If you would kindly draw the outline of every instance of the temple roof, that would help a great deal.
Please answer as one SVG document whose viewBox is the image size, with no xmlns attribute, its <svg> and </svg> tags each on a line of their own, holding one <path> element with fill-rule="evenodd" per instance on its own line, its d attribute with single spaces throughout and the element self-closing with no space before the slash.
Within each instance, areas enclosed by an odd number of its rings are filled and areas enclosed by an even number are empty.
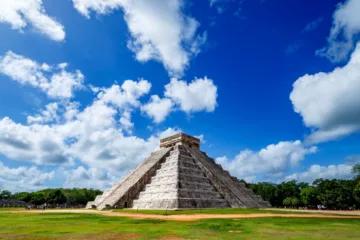
<svg viewBox="0 0 360 240">
<path fill-rule="evenodd" d="M 167 137 L 160 140 L 160 148 L 166 148 L 171 147 L 177 145 L 184 145 L 189 147 L 192 148 L 200 149 L 200 139 L 197 138 L 183 133 L 179 133 L 172 136 Z"/>
</svg>

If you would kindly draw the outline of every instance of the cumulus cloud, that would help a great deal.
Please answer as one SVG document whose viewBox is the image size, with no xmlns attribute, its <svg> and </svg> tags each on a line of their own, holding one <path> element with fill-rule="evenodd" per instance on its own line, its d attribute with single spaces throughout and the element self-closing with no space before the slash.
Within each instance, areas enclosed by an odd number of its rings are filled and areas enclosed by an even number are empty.
<svg viewBox="0 0 360 240">
<path fill-rule="evenodd" d="M 36 116 L 29 116 L 27 117 L 27 121 L 29 124 L 36 123 L 43 123 L 57 121 L 58 119 L 57 111 L 59 107 L 57 102 L 53 103 L 50 103 L 45 106 L 46 109 L 41 111 L 40 113 L 35 115 Z"/>
<path fill-rule="evenodd" d="M 311 166 L 308 170 L 300 173 L 295 173 L 285 177 L 284 181 L 296 180 L 302 182 L 310 182 L 310 183 L 317 179 L 321 178 L 326 179 L 348 179 L 352 177 L 353 177 L 352 169 L 352 165 L 341 164 L 337 165 L 321 166 L 316 164 Z"/>
<path fill-rule="evenodd" d="M 103 88 L 99 90 L 98 98 L 105 103 L 114 105 L 118 108 L 122 109 L 126 108 L 137 107 L 140 105 L 139 98 L 146 94 L 150 91 L 151 87 L 151 83 L 146 80 L 142 79 L 138 82 L 131 80 L 125 80 L 121 86 L 115 84 L 108 88 Z"/>
<path fill-rule="evenodd" d="M 61 164 L 67 166 L 77 161 L 82 162 L 87 167 L 111 172 L 117 174 L 122 174 L 144 160 L 153 151 L 158 147 L 160 138 L 170 134 L 178 132 L 177 129 L 170 128 L 163 132 L 154 133 L 146 139 L 131 135 L 131 129 L 134 125 L 131 121 L 131 112 L 135 108 L 140 106 L 139 98 L 149 90 L 149 83 L 144 80 L 135 81 L 127 80 L 121 86 L 115 85 L 108 88 L 99 89 L 97 94 L 92 103 L 83 109 L 79 109 L 79 103 L 66 101 L 48 104 L 43 111 L 36 115 L 28 117 L 28 125 L 17 123 L 7 117 L 0 119 L 0 153 L 11 159 L 23 161 L 28 161 L 38 164 Z M 126 136 L 123 131 L 128 132 Z"/>
<path fill-rule="evenodd" d="M 141 111 L 145 113 L 151 118 L 153 119 L 155 123 L 159 123 L 165 120 L 165 119 L 171 111 L 173 106 L 171 99 L 166 98 L 160 99 L 158 95 L 153 95 L 148 103 L 141 107 Z"/>
<path fill-rule="evenodd" d="M 135 123 L 131 122 L 131 113 L 127 111 L 125 111 L 122 115 L 119 121 L 121 125 L 124 129 L 126 132 L 131 133 L 132 131 L 131 129 L 133 128 L 134 124 Z"/>
<path fill-rule="evenodd" d="M 90 168 L 86 169 L 82 166 L 77 167 L 79 168 L 69 170 L 65 170 L 64 174 L 65 178 L 64 188 L 89 188 L 100 189 L 104 190 L 110 188 L 112 183 L 113 183 L 119 180 L 115 176 L 104 170 L 94 168 Z"/>
<path fill-rule="evenodd" d="M 195 79 L 189 84 L 185 81 L 172 78 L 169 84 L 165 85 L 164 98 L 161 98 L 157 95 L 153 95 L 148 103 L 144 104 L 141 108 L 141 111 L 151 118 L 152 118 L 155 123 L 159 123 L 165 120 L 171 111 L 175 111 L 180 110 L 188 113 L 201 112 L 199 111 L 213 112 L 217 105 L 217 87 L 210 78 L 205 77 L 203 78 Z"/>
<path fill-rule="evenodd" d="M 344 163 L 347 165 L 351 165 L 360 164 L 360 155 L 351 155 L 353 156 L 349 156 L 345 158 Z"/>
<path fill-rule="evenodd" d="M 50 97 L 55 98 L 71 98 L 75 89 L 83 88 L 84 75 L 78 70 L 71 72 L 66 71 L 67 64 L 63 63 L 56 66 L 51 66 L 45 63 L 41 64 L 21 55 L 17 55 L 9 50 L 4 56 L 0 57 L 0 72 L 8 76 L 13 80 L 23 85 L 30 85 L 40 89 Z"/>
<path fill-rule="evenodd" d="M 61 41 L 65 39 L 65 34 L 64 27 L 58 22 L 53 18 L 47 15 L 45 10 L 43 6 L 42 0 L 2 0 L 0 3 L 0 22 L 10 24 L 12 28 L 21 31 L 28 25 L 26 24 L 31 24 L 34 29 L 50 38 L 51 39 L 57 41 Z"/>
<path fill-rule="evenodd" d="M 101 14 L 108 14 L 118 9 L 124 10 L 124 18 L 127 24 L 131 37 L 128 42 L 129 49 L 134 52 L 138 61 L 145 62 L 151 60 L 156 60 L 162 63 L 171 75 L 181 76 L 188 65 L 191 57 L 198 53 L 201 45 L 206 39 L 206 34 L 201 36 L 196 34 L 199 24 L 195 19 L 183 13 L 183 0 L 165 0 L 159 1 L 139 0 L 135 1 L 129 0 L 73 0 L 74 7 L 83 15 L 89 18 L 91 11 Z"/>
<path fill-rule="evenodd" d="M 347 59 L 348 55 L 353 48 L 356 41 L 357 36 L 360 32 L 360 15 L 358 14 L 360 11 L 360 1 L 356 0 L 348 0 L 343 3 L 339 3 L 336 10 L 333 15 L 333 24 L 331 29 L 330 34 L 327 40 L 329 45 L 317 51 L 316 53 L 321 56 L 327 57 L 330 61 L 335 62 L 339 62 Z"/>
<path fill-rule="evenodd" d="M 232 174 L 242 179 L 251 179 L 251 181 L 255 181 L 257 175 L 260 174 L 264 177 L 274 177 L 279 178 L 284 172 L 293 167 L 296 167 L 304 159 L 306 155 L 312 154 L 317 151 L 317 147 L 305 147 L 301 141 L 280 142 L 276 144 L 271 144 L 257 152 L 248 149 L 241 151 L 233 160 L 225 156 L 216 158 L 216 162 L 222 165 L 224 169 L 228 170 Z"/>
<path fill-rule="evenodd" d="M 182 80 L 179 80 L 175 78 L 172 78 L 170 83 L 165 86 L 165 91 L 164 95 L 172 100 L 175 104 L 179 105 L 179 108 L 183 111 L 189 113 L 202 111 L 213 112 L 217 105 L 217 88 L 214 84 L 212 80 L 205 77 L 196 79 L 189 84 Z"/>
<path fill-rule="evenodd" d="M 0 161 L 0 188 L 12 191 L 13 192 L 19 192 L 20 190 L 25 191 L 31 191 L 38 190 L 43 188 L 47 181 L 53 179 L 54 175 L 54 171 L 47 172 L 39 170 L 38 168 L 33 166 L 31 167 L 25 167 L 21 166 L 16 168 L 10 168 L 6 166 Z"/>
<path fill-rule="evenodd" d="M 0 152 L 11 159 L 33 162 L 39 164 L 60 164 L 69 162 L 71 159 L 62 135 L 57 130 L 57 129 L 49 125 L 38 125 L 36 124 L 28 126 L 17 123 L 16 123 L 7 117 L 0 119 Z"/>
<path fill-rule="evenodd" d="M 293 85 L 293 90 L 290 95 L 291 100 L 295 111 L 301 115 L 306 126 L 312 128 L 313 132 L 308 137 L 307 141 L 311 143 L 317 143 L 332 140 L 356 132 L 360 130 L 360 100 L 359 96 L 360 88 L 360 44 L 358 44 L 349 61 L 344 67 L 337 68 L 329 73 L 322 72 L 312 75 L 307 74 L 299 78 Z"/>
</svg>

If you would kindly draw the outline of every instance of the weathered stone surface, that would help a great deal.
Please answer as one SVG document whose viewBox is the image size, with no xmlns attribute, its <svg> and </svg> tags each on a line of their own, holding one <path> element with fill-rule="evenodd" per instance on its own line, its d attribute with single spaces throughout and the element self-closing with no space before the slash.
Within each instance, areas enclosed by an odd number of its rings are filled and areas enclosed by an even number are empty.
<svg viewBox="0 0 360 240">
<path fill-rule="evenodd" d="M 95 207 L 101 210 L 105 208 L 120 207 L 131 207 L 135 196 L 136 196 L 153 175 L 160 165 L 162 160 L 164 160 L 166 155 L 169 153 L 170 149 L 165 148 L 151 154 L 152 155 L 121 181 L 113 186 L 110 190 L 105 191 L 102 196 L 97 197 L 97 200 L 91 203 L 88 203 L 88 208 Z"/>
<path fill-rule="evenodd" d="M 187 151 L 185 146 L 181 145 L 176 145 L 170 153 L 170 155 L 157 171 L 155 175 L 151 178 L 151 182 L 145 186 L 144 190 L 139 195 L 137 200 L 134 200 L 133 208 L 138 209 L 169 209 L 192 208 L 205 208 L 230 207 L 228 203 L 223 197 L 212 185 L 210 181 L 191 156 Z"/>
<path fill-rule="evenodd" d="M 170 148 L 175 146 L 176 145 L 182 145 L 186 146 L 190 148 L 200 149 L 200 139 L 197 138 L 183 133 L 179 133 L 174 135 L 160 140 L 160 148 Z"/>
<path fill-rule="evenodd" d="M 256 195 L 235 177 L 231 176 L 229 172 L 222 169 L 221 165 L 215 163 L 214 159 L 208 157 L 205 152 L 200 151 L 200 140 L 182 133 L 161 140 L 161 149 L 153 154 L 132 172 L 131 172 L 119 182 L 113 185 L 111 189 L 105 191 L 93 201 L 88 203 L 86 207 L 89 208 L 95 207 L 99 209 L 110 208 L 158 209 L 176 209 L 199 208 L 252 208 L 271 207 L 270 203 L 263 200 L 260 195 Z"/>
</svg>

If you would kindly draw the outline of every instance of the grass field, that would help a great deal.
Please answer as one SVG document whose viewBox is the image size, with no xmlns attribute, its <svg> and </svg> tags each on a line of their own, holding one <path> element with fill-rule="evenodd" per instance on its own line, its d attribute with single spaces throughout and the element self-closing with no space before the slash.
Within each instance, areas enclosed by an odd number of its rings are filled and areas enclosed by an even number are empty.
<svg viewBox="0 0 360 240">
<path fill-rule="evenodd" d="M 212 219 L 189 222 L 185 222 L 154 220 L 139 220 L 120 217 L 110 217 L 92 214 L 57 213 L 35 214 L 9 213 L 3 212 L 0 212 L 0 239 L 22 239 L 33 240 L 38 239 L 42 240 L 49 239 L 159 239 L 172 239 L 176 240 L 187 239 L 259 239 L 263 240 L 268 239 L 290 239 L 294 240 L 305 239 L 324 239 L 328 240 L 349 239 L 360 239 L 360 219 L 327 219 L 299 218 L 266 218 L 244 219 Z"/>
</svg>

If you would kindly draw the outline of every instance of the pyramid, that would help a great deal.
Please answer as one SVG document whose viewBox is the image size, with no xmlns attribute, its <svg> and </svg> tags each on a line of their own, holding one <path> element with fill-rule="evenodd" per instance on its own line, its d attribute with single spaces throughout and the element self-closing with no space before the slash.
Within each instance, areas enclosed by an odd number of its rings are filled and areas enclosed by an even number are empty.
<svg viewBox="0 0 360 240">
<path fill-rule="evenodd" d="M 181 133 L 160 140 L 160 150 L 153 153 L 140 165 L 117 183 L 113 185 L 111 189 L 104 191 L 102 195 L 97 196 L 95 200 L 87 203 L 87 208 L 96 208 L 100 210 L 107 208 L 159 209 L 179 209 L 214 208 L 256 208 L 271 207 L 270 203 L 263 200 L 260 195 L 256 195 L 235 177 L 233 177 L 204 152 L 200 151 L 200 139 L 182 133 Z"/>
</svg>

